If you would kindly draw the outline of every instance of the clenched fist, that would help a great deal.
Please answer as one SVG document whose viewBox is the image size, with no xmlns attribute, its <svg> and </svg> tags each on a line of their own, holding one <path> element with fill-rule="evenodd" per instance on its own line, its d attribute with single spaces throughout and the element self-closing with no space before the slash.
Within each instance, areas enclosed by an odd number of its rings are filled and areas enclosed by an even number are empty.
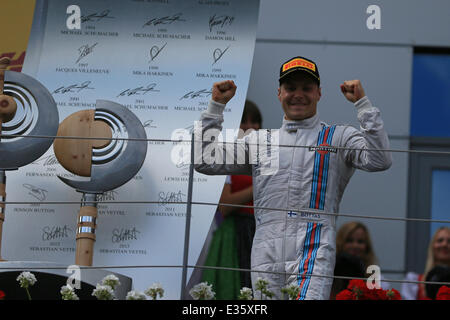
<svg viewBox="0 0 450 320">
<path fill-rule="evenodd" d="M 227 81 L 218 82 L 214 83 L 212 89 L 212 100 L 223 104 L 227 104 L 228 102 L 235 94 L 237 87 L 233 81 L 231 80 L 225 80 Z"/>
<path fill-rule="evenodd" d="M 365 96 L 364 90 L 360 81 L 361 80 L 352 80 L 348 81 L 344 81 L 344 83 L 340 85 L 341 90 L 344 95 L 349 101 L 354 103 Z"/>
</svg>

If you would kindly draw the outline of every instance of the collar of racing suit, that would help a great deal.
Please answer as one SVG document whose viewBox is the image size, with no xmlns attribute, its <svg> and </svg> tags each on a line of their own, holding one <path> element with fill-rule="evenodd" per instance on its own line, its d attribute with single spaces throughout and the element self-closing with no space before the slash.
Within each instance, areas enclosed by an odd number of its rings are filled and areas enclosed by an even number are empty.
<svg viewBox="0 0 450 320">
<path fill-rule="evenodd" d="M 309 118 L 297 121 L 293 120 L 286 120 L 284 117 L 283 120 L 282 128 L 288 131 L 296 131 L 299 129 L 313 128 L 315 126 L 320 122 L 318 113 L 317 112 L 314 116 Z"/>
</svg>

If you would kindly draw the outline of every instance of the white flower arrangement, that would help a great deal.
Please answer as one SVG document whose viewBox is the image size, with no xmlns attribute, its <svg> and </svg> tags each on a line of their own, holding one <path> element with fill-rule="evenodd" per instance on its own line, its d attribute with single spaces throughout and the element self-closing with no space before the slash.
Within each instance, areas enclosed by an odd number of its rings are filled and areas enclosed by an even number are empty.
<svg viewBox="0 0 450 320">
<path fill-rule="evenodd" d="M 238 298 L 240 300 L 253 300 L 253 293 L 252 289 L 251 289 L 247 287 L 243 287 L 240 291 L 240 294 Z"/>
<path fill-rule="evenodd" d="M 127 293 L 126 300 L 146 300 L 146 295 L 143 293 L 139 291 L 136 291 L 132 290 Z"/>
<path fill-rule="evenodd" d="M 37 281 L 36 277 L 30 272 L 22 272 L 17 278 L 16 280 L 19 281 L 21 287 L 23 288 L 27 288 L 34 285 Z"/>
<path fill-rule="evenodd" d="M 267 288 L 269 283 L 268 280 L 260 277 L 258 277 L 256 282 L 255 285 L 255 291 L 259 291 L 260 293 L 260 299 L 263 300 L 267 297 L 268 298 L 272 298 L 274 294 L 269 290 Z"/>
<path fill-rule="evenodd" d="M 103 285 L 105 285 L 110 286 L 113 290 L 118 286 L 120 285 L 120 282 L 117 276 L 110 274 L 112 275 L 106 275 L 108 276 L 104 277 L 101 283 Z"/>
<path fill-rule="evenodd" d="M 250 288 L 245 287 L 241 288 L 238 300 L 253 300 L 257 298 L 264 300 L 275 296 L 268 288 L 269 283 L 267 279 L 259 277 L 255 284 L 254 291 Z M 103 278 L 93 291 L 91 296 L 95 296 L 99 300 L 116 300 L 114 291 L 116 287 L 120 285 L 119 277 L 111 274 Z M 148 289 L 143 292 L 135 290 L 129 291 L 126 296 L 125 300 L 147 300 L 147 296 L 154 300 L 164 297 L 164 290 L 161 284 L 157 282 L 152 284 Z M 215 293 L 212 288 L 212 285 L 207 282 L 201 282 L 193 287 L 189 292 L 192 298 L 196 300 L 211 300 L 215 299 Z M 38 281 L 32 272 L 23 271 L 16 279 L 20 284 L 20 286 L 26 290 L 29 300 L 32 300 L 28 289 Z M 63 300 L 80 300 L 73 287 L 69 285 L 65 285 L 61 287 L 60 293 Z M 281 289 L 281 292 L 288 295 L 290 300 L 296 299 L 298 295 L 299 289 L 298 285 L 292 284 Z"/>
<path fill-rule="evenodd" d="M 115 296 L 114 295 L 114 290 L 108 285 L 97 284 L 96 288 L 93 290 L 92 295 L 96 297 L 99 300 L 114 300 Z"/>
<path fill-rule="evenodd" d="M 296 300 L 298 296 L 299 292 L 300 289 L 298 285 L 294 284 L 291 284 L 281 289 L 281 291 L 283 294 L 287 294 L 289 298 L 289 300 Z"/>
<path fill-rule="evenodd" d="M 29 300 L 32 300 L 28 289 L 29 287 L 34 285 L 37 281 L 36 277 L 30 272 L 24 271 L 18 276 L 16 280 L 19 282 L 21 287 L 25 289 Z"/>
<path fill-rule="evenodd" d="M 146 295 L 152 298 L 152 300 L 156 300 L 159 294 L 160 299 L 161 298 L 162 298 L 164 294 L 164 289 L 163 289 L 161 284 L 159 283 L 153 283 L 151 287 L 150 287 L 145 291 L 144 292 Z"/>
<path fill-rule="evenodd" d="M 60 292 L 63 300 L 79 300 L 79 298 L 72 287 L 68 285 L 64 285 L 63 287 L 62 285 Z"/>
<path fill-rule="evenodd" d="M 193 299 L 198 300 L 210 300 L 214 299 L 215 295 L 215 293 L 212 289 L 212 285 L 207 283 L 208 282 L 203 282 L 194 286 L 189 292 Z"/>
</svg>

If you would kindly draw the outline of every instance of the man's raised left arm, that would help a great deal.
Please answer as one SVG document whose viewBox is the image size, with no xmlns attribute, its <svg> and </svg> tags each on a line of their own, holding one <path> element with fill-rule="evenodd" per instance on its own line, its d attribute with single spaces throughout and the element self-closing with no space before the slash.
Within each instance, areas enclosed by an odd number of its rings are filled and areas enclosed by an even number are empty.
<svg viewBox="0 0 450 320">
<path fill-rule="evenodd" d="M 365 93 L 360 80 L 349 80 L 341 84 L 341 91 L 348 101 L 353 102 L 357 111 L 357 116 L 360 123 L 360 131 L 348 126 L 344 131 L 342 143 L 343 151 L 346 162 L 353 167 L 367 171 L 380 171 L 388 169 L 392 164 L 392 157 L 391 152 L 387 151 L 390 147 L 388 136 L 384 128 L 384 124 L 380 114 L 380 110 L 372 105 Z"/>
</svg>

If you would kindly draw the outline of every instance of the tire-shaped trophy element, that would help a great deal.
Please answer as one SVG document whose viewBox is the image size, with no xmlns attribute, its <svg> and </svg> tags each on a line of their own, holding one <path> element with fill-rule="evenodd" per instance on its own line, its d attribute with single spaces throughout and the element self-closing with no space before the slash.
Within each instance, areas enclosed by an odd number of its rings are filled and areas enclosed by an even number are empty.
<svg viewBox="0 0 450 320">
<path fill-rule="evenodd" d="M 2 135 L 0 139 L 0 205 L 1 209 L 0 216 L 0 261 L 1 259 L 1 249 L 2 227 L 5 217 L 6 181 L 6 170 L 14 170 L 31 163 L 43 155 L 51 146 L 58 129 L 59 119 L 58 110 L 55 102 L 49 91 L 38 80 L 19 72 L 5 71 L 10 62 L 9 58 L 1 58 L 0 63 L 0 131 Z M 23 136 L 37 136 L 35 137 L 25 137 Z"/>
<path fill-rule="evenodd" d="M 80 137 L 76 139 L 63 138 L 55 140 L 54 145 L 55 155 L 62 166 L 69 171 L 79 176 L 90 177 L 90 181 L 72 180 L 58 176 L 63 182 L 72 187 L 77 191 L 83 193 L 81 207 L 78 215 L 77 226 L 75 264 L 85 266 L 91 266 L 93 262 L 93 252 L 95 240 L 95 232 L 97 216 L 97 202 L 98 196 L 108 191 L 116 189 L 127 182 L 135 176 L 142 166 L 146 157 L 147 145 L 145 129 L 136 115 L 120 104 L 104 100 L 96 100 L 96 110 L 82 110 L 69 116 L 60 124 L 57 135 L 59 137 Z"/>
</svg>

